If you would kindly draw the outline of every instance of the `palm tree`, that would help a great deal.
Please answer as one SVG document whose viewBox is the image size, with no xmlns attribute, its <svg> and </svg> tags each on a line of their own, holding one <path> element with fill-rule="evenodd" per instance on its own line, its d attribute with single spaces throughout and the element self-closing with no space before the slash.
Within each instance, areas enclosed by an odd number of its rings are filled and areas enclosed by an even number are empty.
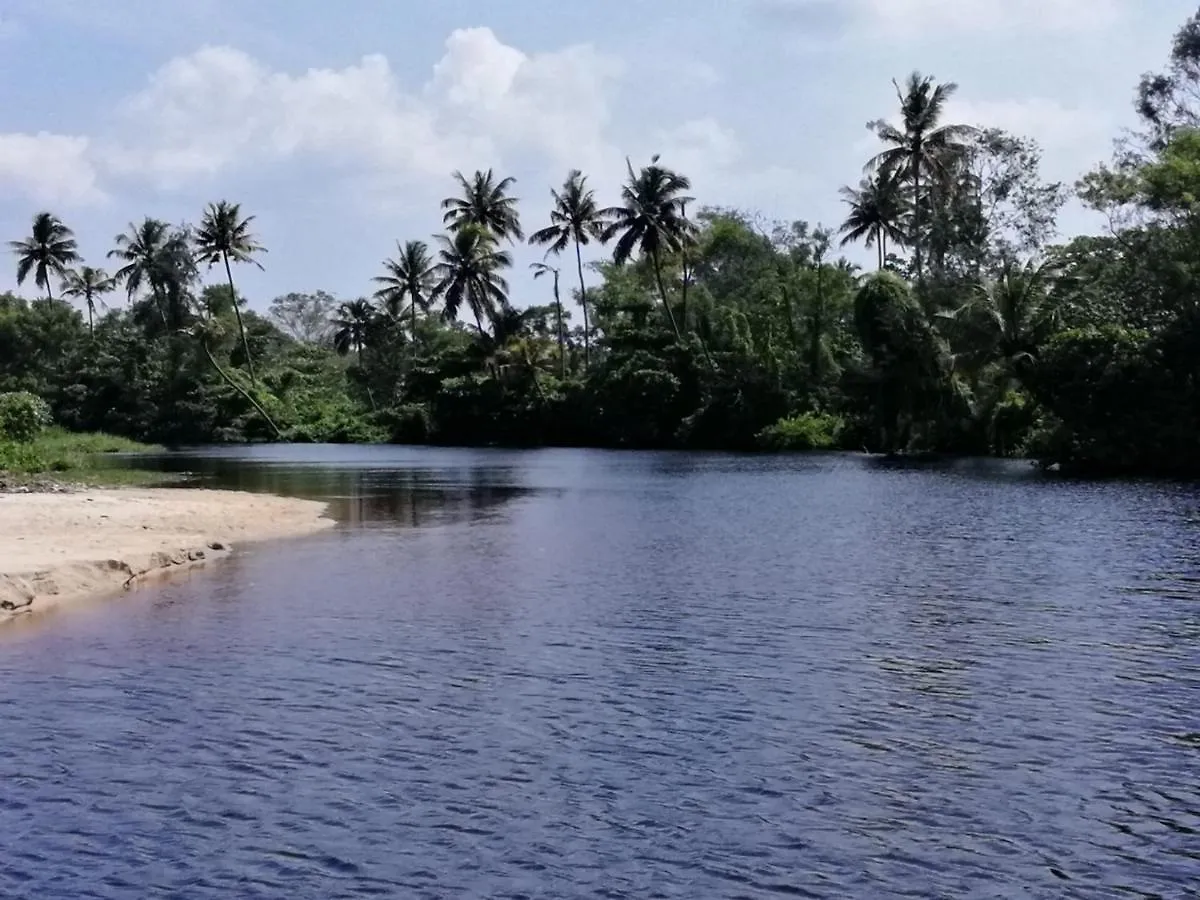
<svg viewBox="0 0 1200 900">
<path fill-rule="evenodd" d="M 553 280 L 553 290 L 556 310 L 557 330 L 557 336 L 559 348 L 559 361 L 560 377 L 565 379 L 566 375 L 565 344 L 565 337 L 560 289 L 560 270 L 543 262 L 535 262 L 530 265 L 535 280 L 547 275 L 551 276 Z"/>
<path fill-rule="evenodd" d="M 658 164 L 659 157 L 655 155 L 648 166 L 635 173 L 627 159 L 628 179 L 621 192 L 623 205 L 606 210 L 604 214 L 609 221 L 602 234 L 602 241 L 616 240 L 614 262 L 621 266 L 636 252 L 650 259 L 664 310 L 677 339 L 682 340 L 682 333 L 668 299 L 662 277 L 661 258 L 663 253 L 681 250 L 695 229 L 685 216 L 685 205 L 694 198 L 683 195 L 692 186 L 688 178 Z"/>
<path fill-rule="evenodd" d="M 21 241 L 10 241 L 11 250 L 17 255 L 17 285 L 23 284 L 30 271 L 34 272 L 35 284 L 46 291 L 47 299 L 52 300 L 51 276 L 63 277 L 70 266 L 80 260 L 72 230 L 50 212 L 40 212 L 33 219 L 31 236 Z"/>
<path fill-rule="evenodd" d="M 585 370 L 590 366 L 590 322 L 583 271 L 581 248 L 594 240 L 603 243 L 605 228 L 608 223 L 608 212 L 597 205 L 594 191 L 587 187 L 587 177 L 578 170 L 572 170 L 560 190 L 551 190 L 554 203 L 550 216 L 551 224 L 530 236 L 530 243 L 549 247 L 550 253 L 561 254 L 570 244 L 574 244 L 579 282 L 579 298 L 584 320 L 584 350 Z"/>
<path fill-rule="evenodd" d="M 976 372 L 993 362 L 1000 365 L 1006 382 L 1017 377 L 1034 358 L 1040 346 L 1058 330 L 1058 317 L 1049 288 L 1060 272 L 1054 264 L 1029 262 L 1022 266 L 1006 263 L 997 279 L 978 284 L 970 298 L 958 309 L 941 314 L 941 318 L 957 324 L 963 342 L 971 349 L 956 360 L 965 367 Z"/>
<path fill-rule="evenodd" d="M 443 221 L 452 233 L 469 226 L 479 226 L 490 231 L 499 239 L 518 240 L 523 238 L 517 207 L 518 200 L 508 195 L 508 191 L 517 182 L 510 176 L 497 181 L 492 168 L 485 172 L 477 170 L 470 181 L 460 172 L 452 173 L 462 190 L 462 196 L 445 198 L 441 205 L 444 211 Z"/>
<path fill-rule="evenodd" d="M 927 183 L 945 181 L 952 161 L 966 151 L 966 141 L 976 130 L 966 125 L 940 124 L 946 104 L 957 90 L 956 83 L 935 84 L 933 77 L 914 72 L 908 78 L 904 87 L 894 82 L 901 108 L 902 130 L 884 121 L 874 122 L 870 124 L 887 147 L 867 164 L 867 169 L 889 179 L 898 178 L 912 183 L 912 232 L 909 242 L 914 248 L 918 284 L 922 279 L 923 208 L 922 177 L 926 177 Z"/>
<path fill-rule="evenodd" d="M 209 267 L 219 262 L 224 264 L 231 293 L 234 298 L 234 308 L 248 371 L 252 385 L 256 383 L 254 368 L 240 307 L 236 300 L 236 293 L 231 267 L 231 261 L 243 263 L 250 262 L 263 270 L 262 264 L 252 258 L 255 253 L 267 252 L 250 231 L 254 216 L 242 218 L 239 204 L 222 201 L 207 206 L 195 239 L 199 261 L 208 263 Z"/>
<path fill-rule="evenodd" d="M 103 269 L 89 266 L 83 266 L 77 270 L 70 270 L 62 277 L 61 292 L 64 297 L 79 298 L 85 302 L 88 315 L 89 334 L 94 334 L 94 319 L 97 303 L 100 297 L 115 290 L 116 283 Z"/>
<path fill-rule="evenodd" d="M 342 302 L 332 323 L 336 330 L 333 338 L 335 350 L 341 355 L 345 355 L 354 350 L 361 364 L 362 351 L 367 341 L 377 314 L 375 307 L 365 298 Z"/>
<path fill-rule="evenodd" d="M 139 225 L 129 224 L 127 232 L 117 235 L 114 240 L 115 246 L 107 255 L 124 263 L 114 275 L 114 280 L 125 285 L 128 298 L 130 302 L 143 284 L 149 288 L 156 304 L 165 318 L 163 309 L 160 272 L 161 254 L 170 234 L 170 228 L 166 222 L 148 217 Z"/>
<path fill-rule="evenodd" d="M 905 239 L 904 222 L 906 207 L 898 183 L 881 175 L 861 180 L 858 190 L 845 186 L 840 189 L 844 202 L 851 208 L 839 231 L 844 235 L 840 246 L 864 239 L 867 247 L 876 247 L 879 269 L 883 269 L 886 263 L 888 239 L 900 245 Z"/>
<path fill-rule="evenodd" d="M 397 245 L 399 253 L 396 259 L 385 259 L 383 263 L 386 274 L 372 279 L 383 286 L 373 295 L 383 302 L 389 314 L 396 320 L 404 314 L 404 304 L 407 300 L 412 338 L 412 353 L 415 360 L 417 333 L 417 311 L 428 313 L 436 296 L 434 289 L 436 285 L 434 266 L 426 242 L 417 240 Z"/>
<path fill-rule="evenodd" d="M 464 301 L 472 313 L 481 337 L 487 335 L 482 323 L 483 318 L 493 321 L 498 313 L 508 307 L 508 283 L 498 272 L 512 265 L 509 252 L 497 249 L 496 236 L 486 228 L 470 224 L 459 229 L 448 236 L 438 234 L 437 239 L 441 246 L 438 253 L 439 261 L 434 268 L 439 281 L 435 291 L 443 300 L 443 315 L 449 320 L 455 320 Z"/>
</svg>

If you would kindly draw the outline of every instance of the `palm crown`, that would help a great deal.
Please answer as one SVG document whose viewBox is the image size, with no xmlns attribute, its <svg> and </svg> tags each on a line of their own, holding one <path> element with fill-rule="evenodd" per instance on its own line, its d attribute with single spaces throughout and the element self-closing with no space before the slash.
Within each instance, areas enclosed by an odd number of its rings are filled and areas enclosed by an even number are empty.
<svg viewBox="0 0 1200 900">
<path fill-rule="evenodd" d="M 31 235 L 23 241 L 10 241 L 10 247 L 17 256 L 17 283 L 22 285 L 30 272 L 34 273 L 35 284 L 46 291 L 48 297 L 52 299 L 51 276 L 63 277 L 69 266 L 80 259 L 72 230 L 50 212 L 42 212 L 34 217 Z"/>
<path fill-rule="evenodd" d="M 93 323 L 97 302 L 102 295 L 112 292 L 115 288 L 115 282 L 103 269 L 89 266 L 83 266 L 77 270 L 72 270 L 65 273 L 61 287 L 63 296 L 81 299 L 85 303 L 88 314 L 89 333 L 93 331 Z"/>
<path fill-rule="evenodd" d="M 434 271 L 439 280 L 435 290 L 442 299 L 444 314 L 447 319 L 456 319 L 463 304 L 470 309 L 480 333 L 485 334 L 482 319 L 494 320 L 498 312 L 508 307 L 508 284 L 498 271 L 511 265 L 511 254 L 497 248 L 496 236 L 485 228 L 475 224 L 460 228 L 449 236 L 437 235 L 440 246 Z"/>
<path fill-rule="evenodd" d="M 857 190 L 846 186 L 840 189 L 844 202 L 849 206 L 850 210 L 840 229 L 843 235 L 842 246 L 864 239 L 867 247 L 876 247 L 880 269 L 884 266 L 887 256 L 887 242 L 903 243 L 906 237 L 905 228 L 907 205 L 897 182 L 881 174 L 863 179 Z"/>
<path fill-rule="evenodd" d="M 461 196 L 447 198 L 441 202 L 444 211 L 443 221 L 453 233 L 469 226 L 479 226 L 488 230 L 501 239 L 518 240 L 523 238 L 517 207 L 518 200 L 507 193 L 516 182 L 514 178 L 507 177 L 497 181 L 492 168 L 485 172 L 477 171 L 469 181 L 461 172 L 455 172 L 454 176 L 463 191 Z"/>
</svg>

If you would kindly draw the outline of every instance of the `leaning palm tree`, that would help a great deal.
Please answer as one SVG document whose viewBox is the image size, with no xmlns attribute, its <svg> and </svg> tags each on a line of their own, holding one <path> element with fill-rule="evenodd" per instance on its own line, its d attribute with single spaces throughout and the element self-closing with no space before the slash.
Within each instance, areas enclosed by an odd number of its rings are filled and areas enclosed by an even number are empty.
<svg viewBox="0 0 1200 900">
<path fill-rule="evenodd" d="M 416 351 L 418 311 L 428 313 L 436 296 L 434 289 L 436 285 L 434 266 L 427 243 L 418 240 L 396 245 L 400 254 L 394 259 L 386 259 L 383 263 L 386 274 L 373 278 L 375 282 L 383 286 L 373 295 L 381 301 L 392 318 L 397 320 L 405 313 L 404 304 L 408 304 L 412 342 L 411 348 L 414 359 Z"/>
<path fill-rule="evenodd" d="M 902 127 L 898 128 L 884 121 L 869 123 L 887 147 L 868 163 L 867 169 L 887 178 L 899 178 L 912 184 L 912 233 L 909 240 L 914 249 L 917 280 L 921 283 L 923 270 L 923 202 L 922 185 L 946 181 L 954 160 L 967 151 L 966 141 L 976 132 L 972 127 L 955 124 L 940 124 L 946 104 L 957 90 L 956 83 L 935 84 L 933 77 L 914 72 L 908 78 L 904 87 L 894 82 L 901 109 Z"/>
<path fill-rule="evenodd" d="M 566 378 L 565 337 L 562 306 L 560 292 L 560 269 L 543 262 L 535 262 L 530 265 L 535 280 L 547 275 L 552 277 L 554 299 L 556 311 L 557 337 L 559 349 L 559 362 L 560 378 Z"/>
<path fill-rule="evenodd" d="M 662 254 L 682 249 L 694 233 L 694 226 L 686 219 L 685 206 L 693 199 L 683 193 L 692 187 L 688 178 L 658 164 L 659 157 L 655 155 L 649 164 L 636 173 L 627 159 L 628 180 L 621 191 L 623 205 L 606 210 L 604 214 L 609 220 L 602 234 L 602 241 L 616 240 L 614 262 L 621 266 L 636 252 L 651 262 L 660 296 L 669 322 L 677 338 L 682 340 L 682 333 L 668 299 L 662 276 Z"/>
<path fill-rule="evenodd" d="M 253 258 L 254 254 L 267 252 L 250 231 L 254 216 L 242 218 L 240 205 L 223 200 L 215 204 L 208 205 L 195 236 L 198 261 L 207 263 L 209 267 L 219 262 L 224 265 L 231 294 L 248 371 L 252 384 L 256 383 L 254 368 L 241 311 L 237 300 L 230 262 L 253 263 L 261 270 L 263 265 Z"/>
<path fill-rule="evenodd" d="M 905 228 L 906 205 L 898 184 L 894 180 L 879 175 L 861 180 L 858 190 L 845 186 L 840 189 L 844 202 L 851 208 L 839 231 L 843 234 L 842 246 L 864 239 L 867 247 L 876 249 L 879 269 L 883 270 L 887 259 L 887 244 L 889 239 L 898 244 L 903 243 L 906 237 Z"/>
<path fill-rule="evenodd" d="M 102 304 L 101 297 L 115 290 L 116 282 L 101 268 L 83 266 L 78 269 L 65 272 L 60 289 L 63 296 L 80 299 L 85 303 L 88 316 L 89 334 L 94 336 L 94 319 L 98 302 Z"/>
<path fill-rule="evenodd" d="M 467 225 L 453 232 L 450 236 L 437 235 L 440 246 L 435 272 L 439 280 L 435 291 L 442 298 L 444 315 L 447 320 L 455 320 L 464 303 L 473 315 L 481 337 L 488 337 L 482 323 L 485 318 L 492 322 L 500 312 L 508 307 L 508 283 L 498 272 L 511 266 L 511 254 L 497 248 L 497 238 L 489 229 L 476 225 Z"/>
<path fill-rule="evenodd" d="M 590 322 L 583 271 L 581 248 L 594 240 L 603 243 L 605 229 L 608 223 L 608 213 L 597 205 L 594 191 L 587 187 L 587 177 L 578 170 L 572 170 L 560 190 L 551 190 L 554 203 L 550 216 L 551 224 L 530 236 L 530 243 L 547 246 L 552 254 L 561 254 L 570 244 L 574 245 L 579 283 L 579 298 L 584 320 L 584 361 L 586 370 L 590 364 Z"/>
<path fill-rule="evenodd" d="M 462 191 L 461 196 L 445 198 L 441 205 L 444 211 L 443 220 L 449 231 L 456 232 L 468 226 L 479 226 L 490 231 L 499 239 L 518 240 L 523 238 L 517 208 L 518 200 L 507 193 L 516 182 L 514 178 L 507 177 L 497 181 L 492 169 L 477 171 L 469 181 L 460 171 L 453 174 Z"/>
<path fill-rule="evenodd" d="M 52 300 L 51 276 L 62 278 L 70 266 L 80 259 L 72 230 L 50 212 L 41 212 L 34 217 L 30 237 L 23 240 L 10 242 L 11 249 L 17 256 L 17 283 L 21 286 L 32 270 L 36 286 L 46 291 L 47 299 Z"/>
<path fill-rule="evenodd" d="M 354 350 L 361 364 L 362 352 L 367 342 L 377 315 L 375 307 L 365 297 L 354 300 L 343 302 L 339 307 L 336 315 L 332 322 L 335 329 L 333 340 L 336 352 L 343 356 Z"/>
</svg>

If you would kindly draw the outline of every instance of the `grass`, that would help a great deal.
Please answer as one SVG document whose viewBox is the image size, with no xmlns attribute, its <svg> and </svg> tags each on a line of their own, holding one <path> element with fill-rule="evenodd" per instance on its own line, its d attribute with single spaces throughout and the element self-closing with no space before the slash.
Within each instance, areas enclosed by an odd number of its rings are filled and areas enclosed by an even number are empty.
<svg viewBox="0 0 1200 900">
<path fill-rule="evenodd" d="M 175 479 L 173 475 L 117 465 L 105 458 L 107 454 L 151 452 L 160 449 L 124 438 L 98 433 L 72 433 L 60 428 L 49 428 L 30 442 L 0 441 L 0 471 L 10 480 L 19 482 L 41 476 L 61 481 L 103 485 L 135 485 L 158 484 Z"/>
</svg>

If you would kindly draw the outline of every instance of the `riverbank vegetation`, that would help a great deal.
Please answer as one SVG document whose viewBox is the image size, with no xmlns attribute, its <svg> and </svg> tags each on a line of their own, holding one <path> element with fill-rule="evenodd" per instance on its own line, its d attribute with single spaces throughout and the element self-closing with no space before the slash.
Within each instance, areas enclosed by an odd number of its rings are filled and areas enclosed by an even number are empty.
<svg viewBox="0 0 1200 900">
<path fill-rule="evenodd" d="M 548 194 L 553 206 L 546 222 L 523 219 L 515 182 L 493 171 L 455 175 L 454 193 L 443 202 L 445 232 L 427 240 L 401 238 L 356 299 L 302 292 L 276 298 L 261 315 L 236 291 L 238 267 L 264 264 L 265 249 L 251 217 L 233 202 L 212 203 L 193 227 L 146 219 L 116 237 L 109 260 L 80 260 L 72 230 L 51 212 L 35 216 L 29 236 L 12 244 L 19 282 L 37 290 L 35 299 L 0 294 L 0 391 L 29 391 L 46 400 L 59 426 L 167 444 L 254 440 L 367 441 L 785 450 L 838 447 L 876 451 L 1028 456 L 1077 470 L 1191 473 L 1200 468 L 1200 206 L 1200 14 L 1182 27 L 1165 72 L 1145 77 L 1138 92 L 1139 131 L 1125 136 L 1112 163 L 1084 175 L 1074 187 L 1043 180 L 1036 143 L 982 124 L 948 121 L 947 103 L 957 86 L 917 73 L 897 83 L 897 108 L 871 126 L 880 144 L 858 184 L 841 188 L 847 218 L 834 226 L 764 221 L 752 212 L 704 206 L 667 159 L 629 165 L 623 185 L 596 185 L 576 171 Z M 1059 241 L 1056 218 L 1073 194 L 1107 221 L 1101 233 Z M 515 243 L 527 240 L 547 253 L 533 269 L 540 295 L 513 297 L 509 284 Z M 865 271 L 843 255 L 853 242 L 872 250 L 875 264 Z"/>
</svg>

